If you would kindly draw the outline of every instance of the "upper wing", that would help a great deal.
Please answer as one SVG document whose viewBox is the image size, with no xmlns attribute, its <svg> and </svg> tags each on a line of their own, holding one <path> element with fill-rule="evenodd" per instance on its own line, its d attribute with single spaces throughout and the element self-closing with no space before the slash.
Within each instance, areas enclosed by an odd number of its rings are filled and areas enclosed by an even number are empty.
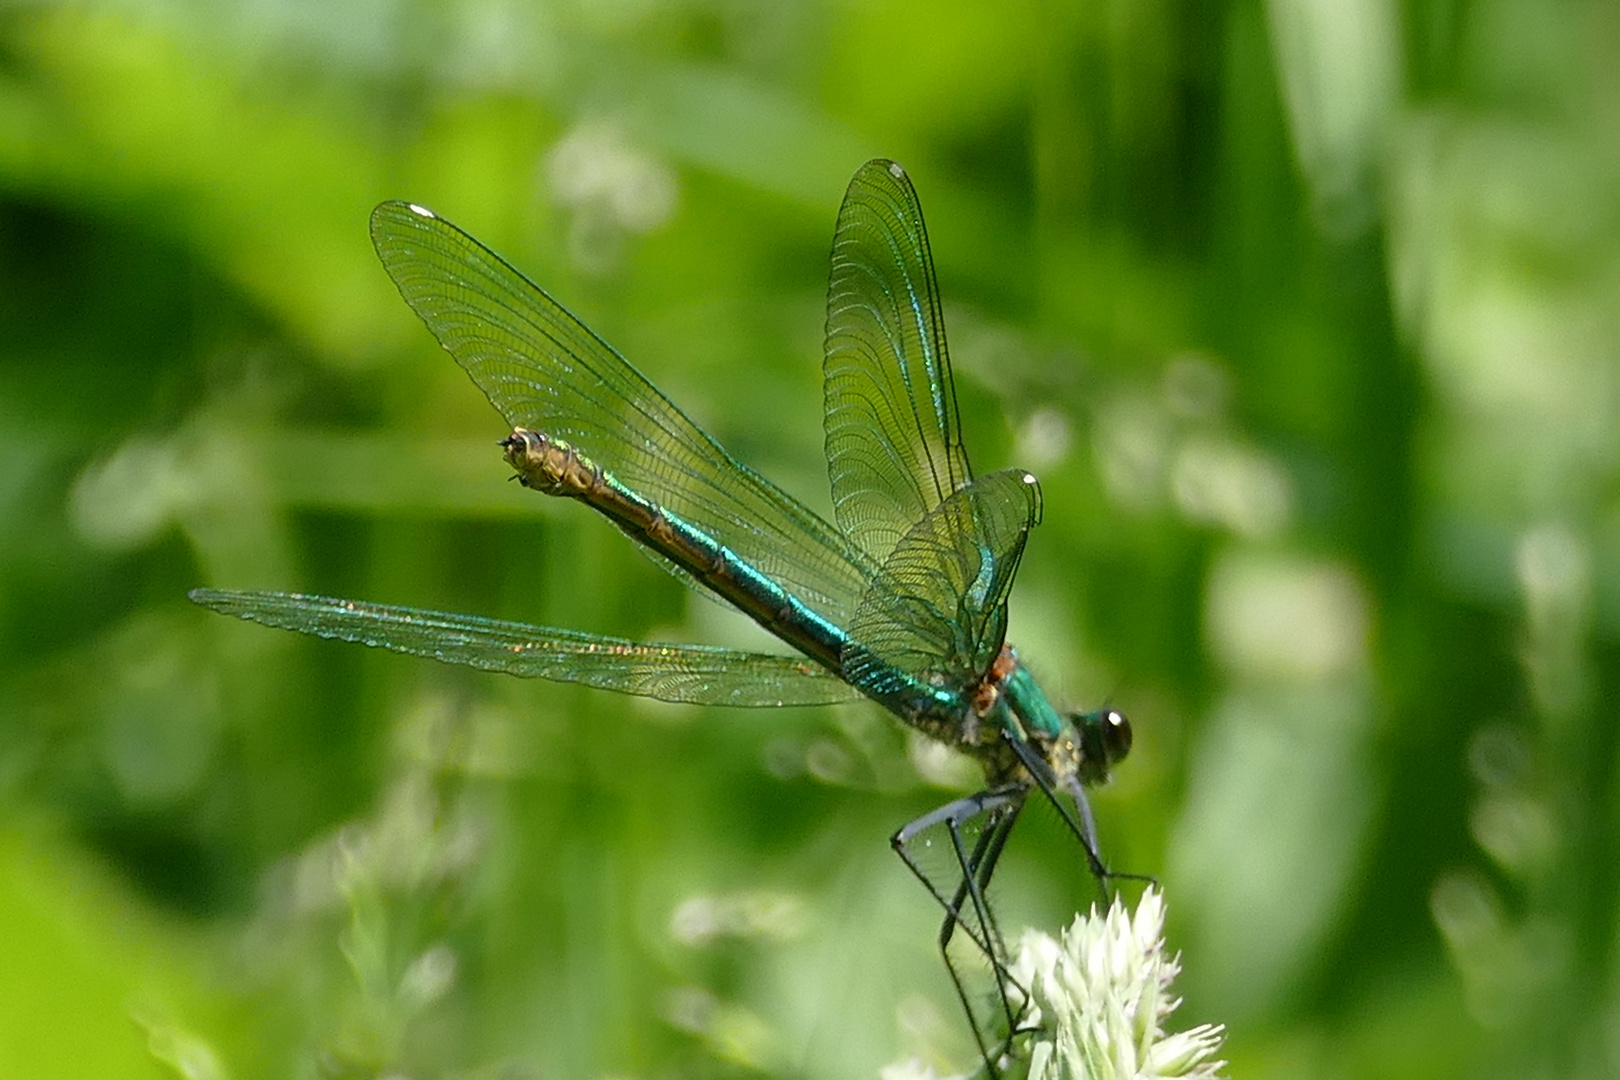
<svg viewBox="0 0 1620 1080">
<path fill-rule="evenodd" d="M 824 370 L 826 452 L 837 524 L 877 561 L 885 560 L 909 528 L 972 478 L 964 449 L 935 276 L 919 202 L 906 173 L 894 162 L 874 160 L 862 167 L 851 181 L 838 216 L 828 294 Z"/>
<path fill-rule="evenodd" d="M 607 344 L 536 285 L 475 239 L 425 209 L 401 202 L 385 202 L 371 214 L 371 233 L 379 258 L 407 301 L 508 422 L 567 442 L 638 493 L 703 530 L 835 624 L 845 623 L 865 585 L 864 559 L 838 531 L 792 497 L 737 462 Z"/>
<path fill-rule="evenodd" d="M 214 610 L 259 623 L 513 675 L 571 682 L 673 702 L 742 706 L 773 706 L 829 704 L 856 699 L 860 693 L 809 659 L 682 644 L 644 644 L 616 638 L 470 616 L 296 594 L 195 589 L 189 594 L 192 600 Z"/>
<path fill-rule="evenodd" d="M 983 676 L 1002 647 L 1007 626 L 1006 602 L 1030 528 L 1039 522 L 1042 504 L 1036 478 L 1019 470 L 1006 470 L 978 479 L 944 500 L 902 538 L 864 596 L 851 624 L 844 657 L 845 678 L 883 700 L 885 682 L 895 672 L 931 686 L 961 687 Z"/>
</svg>

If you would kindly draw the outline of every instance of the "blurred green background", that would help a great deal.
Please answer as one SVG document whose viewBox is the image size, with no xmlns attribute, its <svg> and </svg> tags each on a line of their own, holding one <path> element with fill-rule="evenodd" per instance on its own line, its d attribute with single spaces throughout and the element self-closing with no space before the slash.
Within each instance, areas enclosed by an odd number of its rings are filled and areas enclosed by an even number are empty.
<svg viewBox="0 0 1620 1080">
<path fill-rule="evenodd" d="M 734 619 L 685 593 L 596 517 L 506 483 L 499 418 L 396 296 L 365 236 L 370 206 L 396 196 L 431 206 L 502 252 L 604 334 L 745 462 L 824 508 L 818 364 L 827 252 L 843 184 L 868 156 L 905 162 L 928 214 L 975 466 L 1035 470 L 1047 497 L 1013 600 L 1013 636 L 1055 696 L 1130 712 L 1138 748 L 1096 803 L 1111 862 L 1162 880 L 1184 969 L 1179 1023 L 1225 1022 L 1232 1077 L 1620 1076 L 1616 731 L 1620 622 L 1620 5 L 1600 0 L 1014 0 L 574 0 L 7 4 L 0 23 L 0 1069 L 4 1077 L 865 1077 L 911 1056 L 944 1070 L 973 1062 L 933 944 L 936 915 L 886 844 L 892 829 L 972 784 L 870 707 L 759 712 L 675 708 L 461 670 L 234 623 L 188 604 L 190 586 L 299 589 L 642 637 L 751 641 Z M 1091 896 L 1071 843 L 1031 813 L 999 885 L 1009 921 L 1056 928 Z"/>
</svg>

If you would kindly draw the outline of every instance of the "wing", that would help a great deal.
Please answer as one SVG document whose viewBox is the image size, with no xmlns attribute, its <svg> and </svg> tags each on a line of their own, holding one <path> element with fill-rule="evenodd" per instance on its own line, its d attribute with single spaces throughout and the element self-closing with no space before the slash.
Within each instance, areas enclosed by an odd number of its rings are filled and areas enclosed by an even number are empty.
<svg viewBox="0 0 1620 1080">
<path fill-rule="evenodd" d="M 908 177 L 897 163 L 876 159 L 863 166 L 851 181 L 837 219 L 828 296 L 824 368 L 825 441 L 836 521 L 877 563 L 885 560 L 909 528 L 972 478 L 963 445 L 936 281 L 920 205 Z"/>
<path fill-rule="evenodd" d="M 263 624 L 507 674 L 570 682 L 673 702 L 742 706 L 827 705 L 859 698 L 858 692 L 810 660 L 685 644 L 650 644 L 513 622 L 299 594 L 195 589 L 189 598 L 215 611 Z"/>
<path fill-rule="evenodd" d="M 978 479 L 941 502 L 902 538 L 864 596 L 849 629 L 849 642 L 844 651 L 845 678 L 883 700 L 886 680 L 896 671 L 925 684 L 960 688 L 983 676 L 1001 649 L 1006 631 L 1006 602 L 1030 527 L 1038 524 L 1042 507 L 1036 478 L 1019 470 L 1006 470 Z"/>
<path fill-rule="evenodd" d="M 425 209 L 401 202 L 385 202 L 371 214 L 371 235 L 380 259 L 406 301 L 512 426 L 529 428 L 567 442 L 634 491 L 703 530 L 835 624 L 845 623 L 866 583 L 865 559 L 841 534 L 812 511 L 737 462 L 607 344 L 536 285 L 472 237 Z"/>
</svg>

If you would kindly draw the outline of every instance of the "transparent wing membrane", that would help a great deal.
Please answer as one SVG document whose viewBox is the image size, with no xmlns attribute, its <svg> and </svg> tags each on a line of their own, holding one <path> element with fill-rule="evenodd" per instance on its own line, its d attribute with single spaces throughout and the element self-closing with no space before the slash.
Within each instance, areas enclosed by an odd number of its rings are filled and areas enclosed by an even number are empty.
<svg viewBox="0 0 1620 1080">
<path fill-rule="evenodd" d="M 802 504 L 737 462 L 596 334 L 503 259 L 452 224 L 406 202 L 386 202 L 372 212 L 371 233 L 378 255 L 406 301 L 512 426 L 529 428 L 570 444 L 634 491 L 706 532 L 831 621 L 846 621 L 865 584 L 864 559 L 839 532 Z"/>
<path fill-rule="evenodd" d="M 216 611 L 258 623 L 517 676 L 572 682 L 665 701 L 712 705 L 773 706 L 833 704 L 858 698 L 856 690 L 808 659 L 685 644 L 643 644 L 622 639 L 464 615 L 295 594 L 196 589 L 190 598 Z"/>
<path fill-rule="evenodd" d="M 839 526 L 875 560 L 884 561 L 908 529 L 972 478 L 964 449 L 935 276 L 919 202 L 908 177 L 895 163 L 876 159 L 861 168 L 851 182 L 838 216 L 828 294 L 824 368 L 825 439 L 835 516 Z"/>
<path fill-rule="evenodd" d="M 961 687 L 981 677 L 1002 647 L 1006 626 L 1006 602 L 1029 529 L 1039 522 L 1041 503 L 1035 478 L 1015 469 L 983 477 L 952 495 L 921 520 L 900 541 L 868 589 L 849 628 L 851 645 L 846 647 L 845 677 L 868 689 L 890 677 L 890 668 L 926 682 Z"/>
</svg>

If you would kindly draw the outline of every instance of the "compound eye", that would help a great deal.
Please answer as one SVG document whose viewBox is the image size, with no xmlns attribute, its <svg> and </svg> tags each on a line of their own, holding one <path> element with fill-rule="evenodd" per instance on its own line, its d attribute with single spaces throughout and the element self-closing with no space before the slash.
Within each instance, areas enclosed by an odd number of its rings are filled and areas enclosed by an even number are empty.
<svg viewBox="0 0 1620 1080">
<path fill-rule="evenodd" d="M 1131 726 L 1124 714 L 1116 710 L 1107 709 L 1100 718 L 1100 730 L 1104 757 L 1109 765 L 1117 764 L 1127 756 L 1132 746 L 1133 738 Z"/>
</svg>

